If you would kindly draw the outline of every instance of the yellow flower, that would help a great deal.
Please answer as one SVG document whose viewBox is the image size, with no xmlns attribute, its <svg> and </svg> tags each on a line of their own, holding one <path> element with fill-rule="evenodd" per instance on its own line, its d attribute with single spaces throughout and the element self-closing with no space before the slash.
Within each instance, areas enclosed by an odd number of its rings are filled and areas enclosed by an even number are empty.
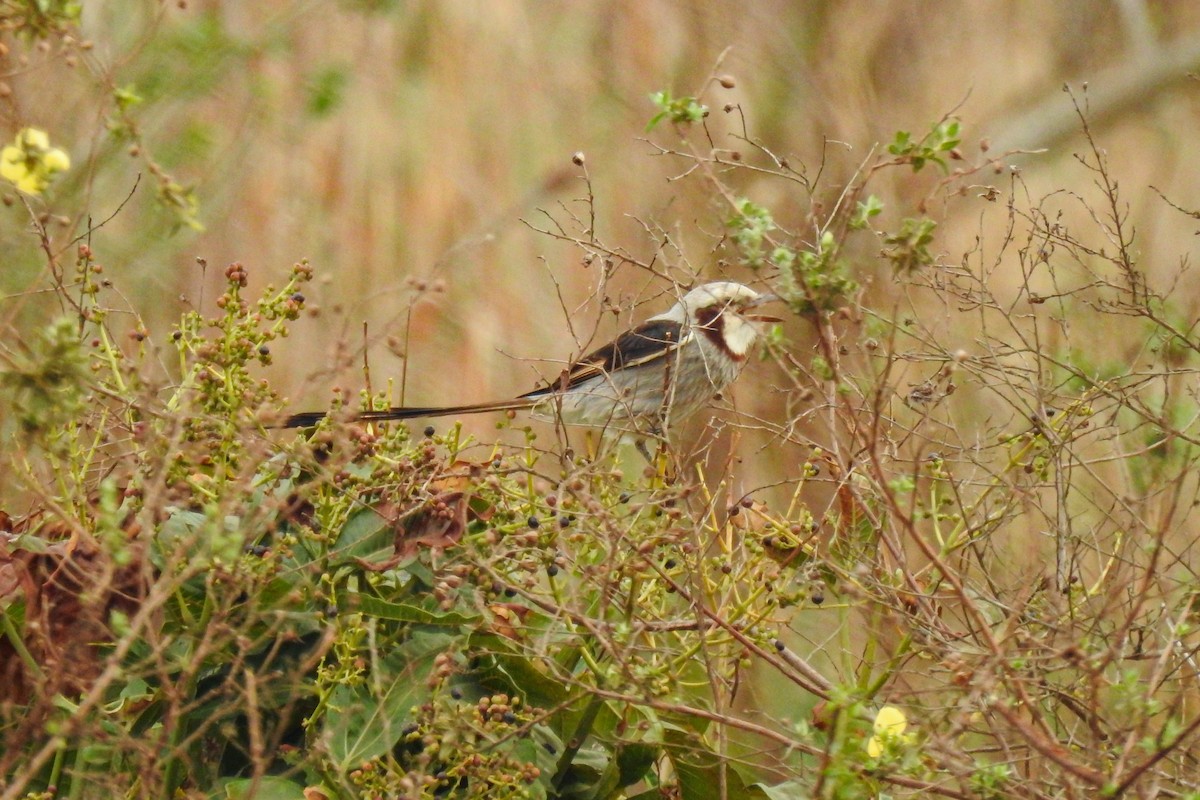
<svg viewBox="0 0 1200 800">
<path fill-rule="evenodd" d="M 40 194 L 45 190 L 56 174 L 67 171 L 70 167 L 70 159 L 65 151 L 50 146 L 49 137 L 44 131 L 34 128 L 25 128 L 17 133 L 14 143 L 0 150 L 0 176 L 16 185 L 18 189 L 29 194 Z"/>
<path fill-rule="evenodd" d="M 883 706 L 878 712 L 873 724 L 874 735 L 868 742 L 867 749 L 868 755 L 873 758 L 879 758 L 890 745 L 907 744 L 913 740 L 913 735 L 904 733 L 907 726 L 907 718 L 903 711 L 893 706 Z"/>
<path fill-rule="evenodd" d="M 34 128 L 25 128 L 18 133 L 17 140 L 19 144 L 23 143 L 26 148 L 38 150 L 44 150 L 49 148 L 49 138 L 45 131 Z"/>
</svg>

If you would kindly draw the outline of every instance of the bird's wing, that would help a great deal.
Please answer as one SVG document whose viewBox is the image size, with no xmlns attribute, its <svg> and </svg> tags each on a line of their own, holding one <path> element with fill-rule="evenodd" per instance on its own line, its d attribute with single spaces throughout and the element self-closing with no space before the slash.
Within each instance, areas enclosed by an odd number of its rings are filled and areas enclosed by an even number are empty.
<svg viewBox="0 0 1200 800">
<path fill-rule="evenodd" d="M 593 377 L 609 374 L 616 370 L 633 368 L 663 358 L 677 349 L 689 335 L 680 323 L 672 320 L 651 319 L 637 327 L 621 334 L 614 341 L 595 350 L 572 364 L 553 382 L 520 396 L 524 398 L 537 397 L 570 389 Z"/>
</svg>

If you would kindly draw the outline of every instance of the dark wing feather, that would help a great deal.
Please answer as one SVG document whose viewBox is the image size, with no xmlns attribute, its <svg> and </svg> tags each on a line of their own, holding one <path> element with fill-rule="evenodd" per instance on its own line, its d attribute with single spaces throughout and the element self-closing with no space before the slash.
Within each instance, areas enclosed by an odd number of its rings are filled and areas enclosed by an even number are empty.
<svg viewBox="0 0 1200 800">
<path fill-rule="evenodd" d="M 597 375 L 608 374 L 615 370 L 633 367 L 664 356 L 677 348 L 684 333 L 682 324 L 669 320 L 649 320 L 643 324 L 620 335 L 612 342 L 597 349 L 570 365 L 557 380 L 546 386 L 540 387 L 520 397 L 525 398 L 534 397 L 567 390 Z"/>
</svg>

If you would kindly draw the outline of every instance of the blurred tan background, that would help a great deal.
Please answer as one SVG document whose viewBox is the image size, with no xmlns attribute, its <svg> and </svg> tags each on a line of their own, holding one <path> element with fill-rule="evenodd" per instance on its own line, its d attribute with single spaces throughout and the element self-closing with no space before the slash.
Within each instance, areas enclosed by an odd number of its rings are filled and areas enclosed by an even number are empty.
<svg viewBox="0 0 1200 800">
<path fill-rule="evenodd" d="M 657 150 L 678 143 L 668 124 L 646 134 L 652 90 L 703 95 L 719 147 L 745 123 L 749 136 L 819 179 L 811 197 L 786 182 L 739 171 L 727 179 L 803 240 L 811 203 L 832 205 L 858 166 L 900 129 L 921 133 L 951 111 L 964 121 L 963 152 L 1046 149 L 1042 155 L 1015 157 L 1032 192 L 1091 184 L 1071 155 L 1081 142 L 1063 83 L 1086 88 L 1097 138 L 1112 155 L 1148 269 L 1174 270 L 1193 246 L 1194 224 L 1164 209 L 1151 184 L 1185 207 L 1197 207 L 1197 80 L 1188 73 L 1200 68 L 1200 3 L 1126 0 L 1021 4 L 1006 0 L 781 2 L 390 2 L 383 0 L 158 3 L 116 0 L 86 3 L 82 33 L 91 43 L 74 68 L 33 49 L 6 74 L 5 128 L 38 125 L 72 153 L 75 169 L 49 203 L 105 219 L 120 205 L 151 156 L 182 185 L 195 187 L 202 232 L 182 227 L 154 201 L 153 181 L 146 179 L 119 215 L 91 237 L 108 274 L 161 343 L 184 305 L 215 297 L 227 262 L 245 263 L 254 287 L 283 281 L 292 262 L 308 257 L 320 276 L 308 299 L 321 313 L 296 324 L 268 373 L 295 409 L 326 406 L 332 385 L 359 388 L 364 323 L 376 387 L 401 373 L 406 353 L 408 403 L 470 402 L 521 392 L 557 367 L 530 359 L 564 359 L 671 302 L 663 284 L 635 266 L 618 264 L 608 283 L 580 248 L 531 230 L 588 221 L 588 188 L 571 154 L 585 154 L 598 241 L 687 281 L 693 273 L 750 280 L 719 241 L 727 214 L 697 178 L 673 181 L 688 165 Z M 881 227 L 913 215 L 940 175 L 884 172 L 870 188 L 887 205 Z M 19 216 L 8 214 L 0 227 L 0 244 L 10 256 L 0 287 L 7 294 L 29 289 L 40 262 Z M 979 202 L 927 209 L 940 223 L 936 251 L 956 263 L 984 224 Z M 136 157 L 105 135 L 111 88 L 132 87 L 145 101 L 130 108 L 143 142 Z M 735 392 L 738 409 L 768 417 L 776 406 L 770 365 L 758 365 Z M 857 253 L 861 281 L 887 278 L 887 270 L 868 247 Z M 32 310 L 3 316 L 9 326 L 28 324 Z M 707 81 L 715 73 L 735 78 L 732 90 Z M 488 433 L 493 420 L 477 420 L 472 430 Z M 886 299 L 887 281 L 870 291 Z M 623 311 L 605 314 L 606 299 Z"/>
</svg>

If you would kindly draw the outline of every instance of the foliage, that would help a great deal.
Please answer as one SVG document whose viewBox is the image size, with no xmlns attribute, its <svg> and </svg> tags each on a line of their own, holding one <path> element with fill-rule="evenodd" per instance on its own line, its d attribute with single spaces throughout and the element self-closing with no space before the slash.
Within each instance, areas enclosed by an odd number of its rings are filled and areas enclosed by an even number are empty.
<svg viewBox="0 0 1200 800">
<path fill-rule="evenodd" d="M 950 171 L 945 156 L 960 157 L 956 149 L 961 144 L 960 122 L 955 119 L 945 119 L 933 125 L 929 133 L 919 139 L 914 139 L 909 131 L 898 131 L 887 149 L 889 153 L 897 157 L 897 161 L 910 164 L 914 172 L 918 172 L 928 163 L 935 163 L 945 172 Z"/>
<path fill-rule="evenodd" d="M 1187 298 L 1153 281 L 1138 264 L 1131 228 L 1106 159 L 1082 114 L 1084 190 L 1036 195 L 1018 173 L 963 200 L 996 161 L 964 159 L 959 121 L 942 119 L 919 141 L 904 133 L 841 187 L 778 156 L 743 130 L 722 131 L 701 100 L 654 95 L 677 140 L 660 151 L 710 198 L 706 247 L 734 274 L 770 285 L 794 316 L 764 339 L 779 416 L 730 428 L 765 429 L 788 468 L 749 492 L 736 460 L 675 439 L 649 467 L 617 447 L 568 448 L 552 428 L 501 420 L 495 442 L 470 438 L 457 423 L 439 430 L 357 424 L 353 411 L 391 403 L 389 391 L 333 392 L 329 419 L 303 434 L 273 429 L 286 405 L 265 376 L 297 327 L 317 325 L 310 264 L 294 263 L 276 289 L 239 262 L 226 266 L 217 298 L 194 297 L 168 328 L 149 325 L 127 307 L 85 230 L 46 224 L 67 203 L 84 220 L 87 196 L 67 173 L 49 200 L 23 196 L 4 208 L 37 234 L 24 244 L 46 262 L 26 291 L 3 300 L 7 320 L 43 298 L 41 326 L 8 325 L 0 358 L 7 512 L 0 516 L 0 766 L 4 797 L 310 797 L 781 798 L 1089 796 L 1196 789 L 1194 519 L 1198 408 L 1190 388 L 1199 349 Z M 941 165 L 936 197 L 1000 216 L 1002 233 L 950 258 L 937 252 L 927 204 L 898 208 L 873 194 L 880 177 Z M 701 277 L 665 247 L 643 261 L 599 237 L 590 182 L 584 215 L 567 206 L 545 233 L 578 247 L 584 264 L 687 282 Z M 145 153 L 156 142 L 141 125 L 160 90 L 105 87 L 108 136 L 146 161 L 181 229 L 197 219 L 192 195 Z M 312 115 L 337 114 L 345 79 L 337 68 L 317 68 L 309 89 Z M 804 207 L 751 199 L 799 195 Z M 201 30 L 189 47 L 221 38 Z"/>
<path fill-rule="evenodd" d="M 691 96 L 673 97 L 668 90 L 661 90 L 650 95 L 651 102 L 659 109 L 658 113 L 651 118 L 646 127 L 647 131 L 653 130 L 664 119 L 676 124 L 686 124 L 699 122 L 708 115 L 708 109 Z"/>
<path fill-rule="evenodd" d="M 894 233 L 884 235 L 882 240 L 885 247 L 883 254 L 892 264 L 894 270 L 898 272 L 910 272 L 934 265 L 934 258 L 928 249 L 933 240 L 933 233 L 937 224 L 930 219 L 918 219 L 906 218 L 902 221 L 900 230 Z"/>
<path fill-rule="evenodd" d="M 0 30 L 9 30 L 24 38 L 41 38 L 62 34 L 71 30 L 78 21 L 82 10 L 82 3 L 77 0 L 3 0 L 0 4 Z"/>
</svg>

